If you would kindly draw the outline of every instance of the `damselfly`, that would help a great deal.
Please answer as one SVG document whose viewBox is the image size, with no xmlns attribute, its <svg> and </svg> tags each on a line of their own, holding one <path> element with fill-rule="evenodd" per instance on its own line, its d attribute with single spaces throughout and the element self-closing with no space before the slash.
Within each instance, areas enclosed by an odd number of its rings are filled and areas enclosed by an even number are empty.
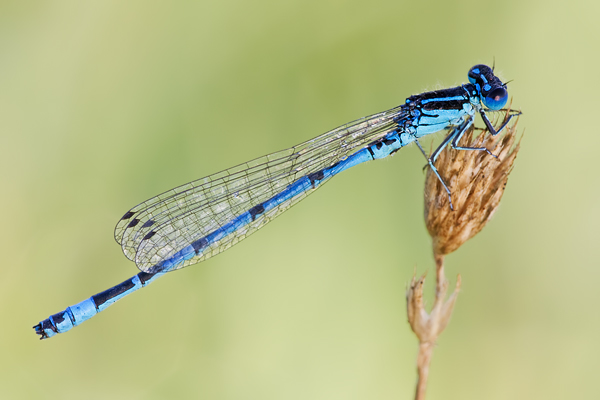
<svg viewBox="0 0 600 400">
<path fill-rule="evenodd" d="M 497 130 L 488 118 L 486 111 L 502 109 L 508 98 L 506 87 L 489 66 L 475 65 L 468 73 L 469 83 L 457 87 L 423 93 L 407 98 L 404 104 L 389 110 L 354 121 L 294 147 L 268 155 L 170 190 L 135 206 L 122 217 L 115 229 L 115 238 L 128 258 L 136 263 L 141 272 L 124 282 L 51 316 L 33 327 L 42 340 L 67 331 L 88 319 L 123 297 L 144 286 L 168 272 L 200 262 L 220 253 L 247 237 L 320 187 L 332 177 L 349 168 L 361 163 L 390 156 L 409 143 L 415 143 L 427 158 L 429 167 L 435 172 L 446 190 L 450 199 L 451 194 L 434 165 L 436 158 L 448 144 L 459 150 L 485 151 L 491 154 L 486 148 L 461 147 L 458 143 L 465 132 L 473 125 L 476 114 L 480 114 L 487 129 L 493 135 L 497 135 L 518 112 L 512 112 Z M 421 137 L 443 130 L 449 131 L 440 146 L 428 157 L 418 141 Z"/>
</svg>

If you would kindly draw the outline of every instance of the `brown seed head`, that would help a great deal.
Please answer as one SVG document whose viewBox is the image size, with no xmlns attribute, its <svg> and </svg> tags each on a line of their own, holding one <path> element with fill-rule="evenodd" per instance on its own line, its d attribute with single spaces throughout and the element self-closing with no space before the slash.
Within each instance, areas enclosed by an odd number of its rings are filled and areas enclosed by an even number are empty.
<svg viewBox="0 0 600 400">
<path fill-rule="evenodd" d="M 427 228 L 433 240 L 434 255 L 443 256 L 454 251 L 480 231 L 491 218 L 499 204 L 515 159 L 520 147 L 520 140 L 515 146 L 517 122 L 505 128 L 506 132 L 500 137 L 493 137 L 486 131 L 474 138 L 472 127 L 462 138 L 460 145 L 467 147 L 486 147 L 499 158 L 492 157 L 484 151 L 475 151 L 455 150 L 449 146 L 441 152 L 436 162 L 436 167 L 451 192 L 454 211 L 449 208 L 447 193 L 432 170 L 428 169 L 425 187 L 425 220 Z"/>
</svg>

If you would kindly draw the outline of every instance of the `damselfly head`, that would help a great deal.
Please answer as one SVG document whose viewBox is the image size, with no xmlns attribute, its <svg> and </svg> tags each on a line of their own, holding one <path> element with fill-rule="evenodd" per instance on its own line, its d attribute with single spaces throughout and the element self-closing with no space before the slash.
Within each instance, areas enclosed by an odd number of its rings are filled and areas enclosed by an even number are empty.
<svg viewBox="0 0 600 400">
<path fill-rule="evenodd" d="M 468 74 L 469 81 L 475 86 L 485 106 L 492 110 L 498 110 L 505 106 L 508 99 L 508 94 L 506 87 L 499 78 L 495 76 L 493 70 L 486 65 L 480 64 L 471 68 Z"/>
</svg>

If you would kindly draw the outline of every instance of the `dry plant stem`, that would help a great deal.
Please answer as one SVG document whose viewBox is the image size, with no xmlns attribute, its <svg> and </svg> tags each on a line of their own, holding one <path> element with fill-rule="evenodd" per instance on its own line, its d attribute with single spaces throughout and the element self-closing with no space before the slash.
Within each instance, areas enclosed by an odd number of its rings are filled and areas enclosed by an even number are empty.
<svg viewBox="0 0 600 400">
<path fill-rule="evenodd" d="M 420 342 L 417 360 L 417 366 L 418 378 L 415 396 L 415 400 L 421 400 L 425 399 L 429 368 L 436 339 L 446 327 L 448 323 L 457 297 L 460 286 L 460 276 L 458 276 L 456 288 L 454 292 L 446 302 L 444 302 L 448 287 L 448 282 L 444 273 L 444 256 L 435 254 L 436 270 L 436 293 L 433 308 L 428 316 L 423 307 L 422 296 L 422 290 L 425 276 L 422 276 L 418 281 L 413 278 L 412 284 L 407 296 L 409 303 L 409 321 Z"/>
<path fill-rule="evenodd" d="M 419 347 L 419 351 L 417 361 L 418 379 L 416 391 L 415 396 L 415 400 L 424 400 L 426 392 L 428 376 L 429 372 L 429 367 L 433 351 L 433 344 L 426 342 L 424 343 L 420 343 Z"/>
<path fill-rule="evenodd" d="M 442 301 L 448 288 L 448 282 L 445 277 L 444 266 L 444 255 L 434 254 L 434 256 L 436 267 L 436 293 L 435 298 L 436 306 L 441 297 Z"/>
</svg>

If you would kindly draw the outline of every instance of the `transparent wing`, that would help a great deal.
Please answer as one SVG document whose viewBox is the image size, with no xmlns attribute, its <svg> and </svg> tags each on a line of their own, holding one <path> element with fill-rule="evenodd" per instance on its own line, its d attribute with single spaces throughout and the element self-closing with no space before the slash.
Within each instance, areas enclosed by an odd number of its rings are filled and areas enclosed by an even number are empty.
<svg viewBox="0 0 600 400">
<path fill-rule="evenodd" d="M 268 155 L 175 188 L 154 197 L 134 207 L 124 215 L 115 228 L 115 239 L 120 244 L 125 255 L 143 271 L 153 271 L 152 267 L 169 258 L 183 248 L 213 232 L 244 212 L 272 197 L 300 178 L 328 167 L 338 162 L 397 128 L 395 121 L 404 117 L 401 106 L 390 110 L 356 120 L 294 147 Z M 311 189 L 302 192 L 257 217 L 254 221 L 212 244 L 196 257 L 187 260 L 177 267 L 181 268 L 205 260 L 227 249 L 257 230 L 315 190 Z"/>
</svg>

